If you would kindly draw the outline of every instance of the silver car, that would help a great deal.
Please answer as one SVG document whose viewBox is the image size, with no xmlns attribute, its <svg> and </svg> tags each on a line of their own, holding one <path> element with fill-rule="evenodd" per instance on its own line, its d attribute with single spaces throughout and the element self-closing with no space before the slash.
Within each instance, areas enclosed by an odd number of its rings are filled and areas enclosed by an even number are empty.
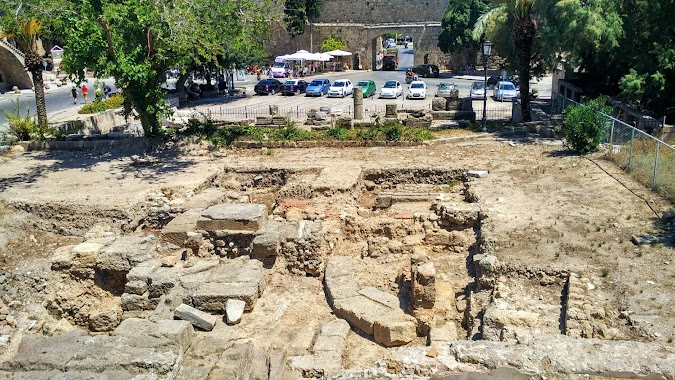
<svg viewBox="0 0 675 380">
<path fill-rule="evenodd" d="M 482 99 L 486 96 L 485 89 L 485 83 L 482 81 L 475 81 L 477 82 L 473 82 L 471 88 L 470 93 L 470 97 L 473 99 Z"/>
<path fill-rule="evenodd" d="M 453 95 L 457 89 L 456 85 L 452 82 L 442 82 L 438 84 L 438 85 L 436 93 L 436 97 L 448 97 L 453 96 Z"/>
</svg>

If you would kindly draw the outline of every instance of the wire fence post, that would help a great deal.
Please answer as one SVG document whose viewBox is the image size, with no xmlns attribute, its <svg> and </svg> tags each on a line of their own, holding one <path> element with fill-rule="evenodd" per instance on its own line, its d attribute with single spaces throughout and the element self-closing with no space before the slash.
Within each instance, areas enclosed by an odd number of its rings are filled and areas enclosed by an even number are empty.
<svg viewBox="0 0 675 380">
<path fill-rule="evenodd" d="M 656 186 L 657 170 L 659 155 L 659 151 L 660 143 L 657 139 L 656 144 L 656 151 L 654 165 L 653 175 L 652 182 L 652 186 L 654 187 Z"/>
<path fill-rule="evenodd" d="M 614 146 L 613 142 L 615 125 L 615 121 L 616 120 L 612 119 L 612 123 L 610 131 L 609 142 L 609 155 L 611 156 L 613 153 Z"/>
<path fill-rule="evenodd" d="M 245 116 L 248 120 L 248 113 L 247 106 L 243 107 L 245 108 Z"/>
<path fill-rule="evenodd" d="M 631 164 L 633 152 L 634 142 L 635 134 L 635 130 L 633 127 L 631 130 L 631 134 L 630 147 L 629 156 L 627 166 L 627 171 L 630 172 L 631 168 Z"/>
</svg>

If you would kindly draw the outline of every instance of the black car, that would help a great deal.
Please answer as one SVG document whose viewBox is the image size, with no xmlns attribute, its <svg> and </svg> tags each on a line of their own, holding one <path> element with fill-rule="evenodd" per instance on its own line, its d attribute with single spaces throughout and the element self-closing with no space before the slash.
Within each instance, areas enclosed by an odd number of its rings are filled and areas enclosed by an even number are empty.
<svg viewBox="0 0 675 380">
<path fill-rule="evenodd" d="M 269 94 L 273 95 L 281 90 L 282 84 L 279 80 L 275 79 L 263 79 L 256 84 L 254 88 L 254 92 L 259 95 L 265 94 Z"/>
<path fill-rule="evenodd" d="M 296 94 L 305 93 L 307 86 L 307 82 L 303 80 L 289 79 L 284 82 L 280 90 L 283 95 Z"/>
<path fill-rule="evenodd" d="M 412 69 L 413 72 L 419 76 L 426 78 L 431 77 L 438 78 L 439 76 L 439 70 L 438 66 L 430 64 L 423 64 L 417 66 Z"/>
</svg>

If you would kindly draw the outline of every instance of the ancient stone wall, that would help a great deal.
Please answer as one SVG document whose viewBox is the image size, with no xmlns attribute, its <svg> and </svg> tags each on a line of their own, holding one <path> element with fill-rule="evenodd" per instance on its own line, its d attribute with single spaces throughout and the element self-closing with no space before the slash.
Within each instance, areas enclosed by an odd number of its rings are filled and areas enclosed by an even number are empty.
<svg viewBox="0 0 675 380">
<path fill-rule="evenodd" d="M 376 68 L 375 58 L 377 53 L 381 48 L 379 37 L 387 33 L 399 33 L 413 38 L 415 54 L 414 65 L 429 63 L 444 66 L 449 58 L 437 48 L 438 37 L 442 30 L 441 21 L 448 2 L 433 0 L 414 5 L 402 0 L 373 0 L 367 1 L 333 0 L 324 2 L 320 17 L 308 25 L 304 34 L 299 36 L 290 36 L 281 27 L 273 33 L 274 37 L 267 47 L 273 57 L 294 52 L 300 49 L 319 51 L 322 40 L 332 35 L 339 37 L 346 43 L 344 50 L 352 52 L 354 56 L 342 58 L 342 63 L 348 67 L 369 70 Z"/>
<path fill-rule="evenodd" d="M 315 22 L 322 23 L 329 23 L 334 22 L 343 23 L 347 22 L 368 24 L 401 23 L 441 21 L 447 6 L 447 1 L 439 0 L 427 0 L 416 2 L 411 2 L 403 0 L 325 0 L 322 6 L 321 14 Z"/>
</svg>

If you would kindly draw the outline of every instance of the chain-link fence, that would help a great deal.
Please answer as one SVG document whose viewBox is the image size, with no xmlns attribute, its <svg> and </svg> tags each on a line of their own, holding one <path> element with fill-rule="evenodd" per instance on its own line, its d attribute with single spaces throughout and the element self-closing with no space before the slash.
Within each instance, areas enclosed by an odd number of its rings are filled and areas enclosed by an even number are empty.
<svg viewBox="0 0 675 380">
<path fill-rule="evenodd" d="M 608 147 L 606 157 L 620 166 L 644 184 L 653 188 L 671 201 L 675 203 L 675 147 L 652 136 L 647 133 L 609 115 L 601 114 L 605 121 L 604 142 Z M 571 105 L 583 105 L 559 94 L 555 94 L 552 98 L 552 113 L 563 113 L 565 109 Z"/>
</svg>

